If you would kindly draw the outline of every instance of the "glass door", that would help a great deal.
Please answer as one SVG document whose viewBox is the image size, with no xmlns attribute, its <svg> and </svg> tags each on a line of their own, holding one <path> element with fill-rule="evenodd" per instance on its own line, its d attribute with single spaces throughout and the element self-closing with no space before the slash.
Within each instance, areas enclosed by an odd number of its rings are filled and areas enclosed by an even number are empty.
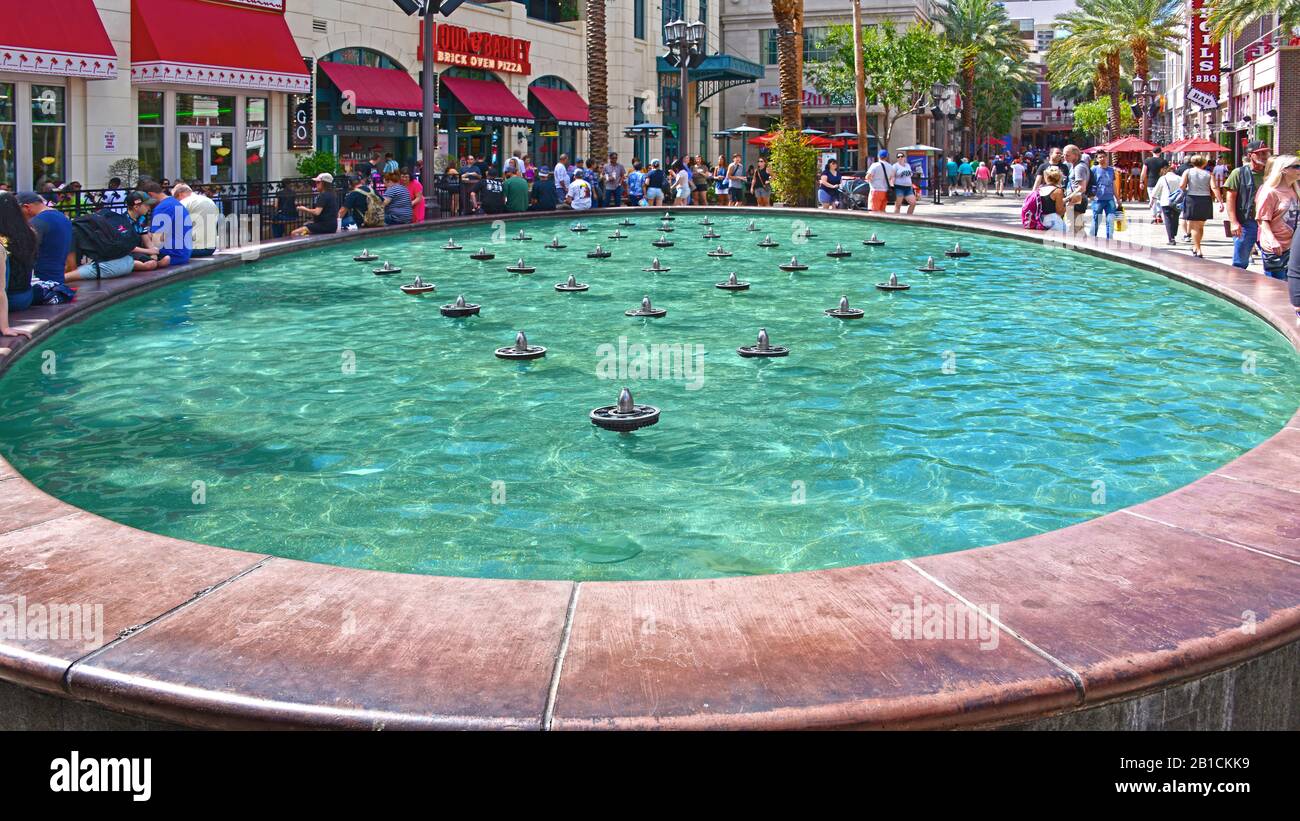
<svg viewBox="0 0 1300 821">
<path fill-rule="evenodd" d="M 178 153 L 180 178 L 187 181 L 221 184 L 233 182 L 234 150 L 233 130 L 217 129 L 192 129 L 178 129 L 179 148 Z"/>
</svg>

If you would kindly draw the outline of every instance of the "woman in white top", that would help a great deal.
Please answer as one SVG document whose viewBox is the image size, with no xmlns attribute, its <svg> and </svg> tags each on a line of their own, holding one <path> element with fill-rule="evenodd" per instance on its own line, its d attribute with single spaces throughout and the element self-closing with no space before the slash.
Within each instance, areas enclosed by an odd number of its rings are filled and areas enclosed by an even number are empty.
<svg viewBox="0 0 1300 821">
<path fill-rule="evenodd" d="M 1191 158 L 1192 167 L 1186 170 L 1182 176 L 1180 187 L 1185 193 L 1183 212 L 1191 237 L 1194 256 L 1203 258 L 1201 243 L 1204 232 L 1205 221 L 1212 218 L 1215 195 L 1215 186 L 1213 176 L 1205 167 L 1207 160 L 1204 155 L 1196 155 Z"/>
<path fill-rule="evenodd" d="M 1181 189 L 1182 178 L 1167 161 L 1163 161 L 1162 170 L 1152 193 L 1154 199 L 1160 210 L 1167 235 L 1168 245 L 1176 245 L 1180 212 L 1175 199 L 1182 200 L 1178 193 Z"/>
<path fill-rule="evenodd" d="M 673 185 L 675 192 L 675 198 L 674 205 L 690 205 L 691 189 L 690 178 L 682 161 L 678 160 L 673 164 L 674 178 Z"/>
<path fill-rule="evenodd" d="M 1012 178 L 1014 190 L 1017 197 L 1022 193 L 1026 175 L 1028 168 L 1022 159 L 1018 158 L 1011 164 Z"/>
</svg>

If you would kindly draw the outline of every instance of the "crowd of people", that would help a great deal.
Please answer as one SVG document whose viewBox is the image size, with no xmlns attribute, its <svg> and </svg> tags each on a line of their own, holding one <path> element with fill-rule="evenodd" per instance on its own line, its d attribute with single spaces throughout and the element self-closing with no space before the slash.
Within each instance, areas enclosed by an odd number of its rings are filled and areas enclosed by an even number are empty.
<svg viewBox="0 0 1300 821">
<path fill-rule="evenodd" d="M 165 186 L 160 182 L 145 179 L 132 192 L 119 189 L 120 181 L 105 192 L 92 212 L 69 215 L 60 202 L 38 192 L 0 192 L 0 265 L 5 273 L 4 295 L 0 300 L 0 335 L 30 335 L 9 325 L 9 315 L 34 306 L 70 302 L 76 294 L 70 284 L 88 280 L 111 279 L 189 262 L 192 258 L 209 256 L 216 252 L 219 214 L 215 201 L 183 181 Z"/>
<path fill-rule="evenodd" d="M 1246 269 L 1257 252 L 1268 276 L 1290 281 L 1293 302 L 1300 312 L 1300 257 L 1293 251 L 1300 221 L 1300 159 L 1290 155 L 1273 157 L 1267 144 L 1250 142 L 1240 168 L 1193 154 L 1176 163 L 1158 150 L 1126 170 L 1117 169 L 1106 151 L 1087 156 L 1075 144 L 1040 152 L 1002 153 L 978 162 L 952 156 L 940 164 L 938 182 L 948 195 L 1025 196 L 1021 214 L 1027 227 L 1111 238 L 1123 213 L 1124 188 L 1132 178 L 1144 192 L 1154 222 L 1164 224 L 1169 245 L 1178 245 L 1179 228 L 1194 256 L 1202 257 L 1205 227 L 1217 208 L 1234 243 L 1233 265 Z M 94 203 L 83 202 L 79 186 L 44 192 L 0 192 L 0 248 L 6 280 L 0 307 L 0 335 L 23 334 L 9 325 L 9 313 L 73 299 L 68 283 L 117 277 L 179 264 L 215 253 L 222 208 L 199 184 L 145 180 L 129 192 L 115 178 Z M 466 155 L 430 185 L 439 212 L 460 215 L 674 205 L 772 205 L 771 170 L 765 156 L 746 167 L 739 154 L 710 163 L 701 155 L 668 162 L 633 160 L 629 170 L 612 151 L 603 164 L 560 156 L 554 166 L 536 166 L 528 155 L 515 152 L 497 169 L 487 159 Z M 273 237 L 327 234 L 425 221 L 428 204 L 419 174 L 378 156 L 357 165 L 341 187 L 330 172 L 314 176 L 311 204 L 304 204 L 291 180 L 279 186 L 271 222 Z M 921 194 L 920 175 L 904 153 L 880 150 L 861 178 L 842 171 L 837 160 L 829 160 L 816 175 L 816 199 L 820 209 L 852 208 L 913 214 Z"/>
<path fill-rule="evenodd" d="M 1164 224 L 1168 246 L 1177 246 L 1180 241 L 1190 245 L 1193 257 L 1203 258 L 1206 224 L 1220 214 L 1226 235 L 1233 240 L 1233 266 L 1247 269 L 1257 253 L 1266 276 L 1288 281 L 1292 303 L 1300 314 L 1300 222 L 1300 156 L 1274 155 L 1267 144 L 1258 140 L 1247 143 L 1242 164 L 1234 169 L 1203 154 L 1190 154 L 1178 162 L 1157 149 L 1142 161 L 1138 176 L 1153 223 Z M 1103 220 L 1107 239 L 1113 236 L 1115 218 L 1120 212 L 1117 173 L 1105 151 L 1088 156 L 1073 144 L 1054 151 L 1039 167 L 1022 209 L 1022 223 L 1029 227 L 1085 234 L 1090 214 L 1092 237 L 1100 236 Z"/>
</svg>

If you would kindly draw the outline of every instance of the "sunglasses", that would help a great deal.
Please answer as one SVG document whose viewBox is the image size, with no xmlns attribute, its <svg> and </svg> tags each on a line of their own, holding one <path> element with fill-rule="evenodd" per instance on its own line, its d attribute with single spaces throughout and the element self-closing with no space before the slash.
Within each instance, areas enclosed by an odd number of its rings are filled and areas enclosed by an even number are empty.
<svg viewBox="0 0 1300 821">
<path fill-rule="evenodd" d="M 1300 163 L 1295 165 L 1286 166 L 1286 170 L 1300 171 Z"/>
</svg>

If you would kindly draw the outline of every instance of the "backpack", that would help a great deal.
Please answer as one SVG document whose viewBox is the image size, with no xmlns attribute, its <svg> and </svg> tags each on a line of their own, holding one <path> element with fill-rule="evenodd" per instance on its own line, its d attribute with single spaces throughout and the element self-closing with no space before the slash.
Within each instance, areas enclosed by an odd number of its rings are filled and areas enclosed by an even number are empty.
<svg viewBox="0 0 1300 821">
<path fill-rule="evenodd" d="M 130 255 L 139 242 L 134 225 L 129 217 L 123 212 L 106 209 L 78 217 L 72 221 L 74 245 L 79 256 L 89 257 L 94 263 L 104 263 Z M 97 278 L 99 272 L 96 266 Z"/>
<path fill-rule="evenodd" d="M 1029 229 L 1038 230 L 1047 230 L 1043 222 L 1043 209 L 1045 204 L 1044 199 L 1039 193 L 1038 189 L 1032 189 L 1026 197 L 1023 203 L 1021 213 L 1022 226 Z"/>
<path fill-rule="evenodd" d="M 362 192 L 366 196 L 367 206 L 363 219 L 364 226 L 368 228 L 373 227 L 382 227 L 385 223 L 385 211 L 382 199 L 372 191 L 366 190 Z"/>
</svg>

